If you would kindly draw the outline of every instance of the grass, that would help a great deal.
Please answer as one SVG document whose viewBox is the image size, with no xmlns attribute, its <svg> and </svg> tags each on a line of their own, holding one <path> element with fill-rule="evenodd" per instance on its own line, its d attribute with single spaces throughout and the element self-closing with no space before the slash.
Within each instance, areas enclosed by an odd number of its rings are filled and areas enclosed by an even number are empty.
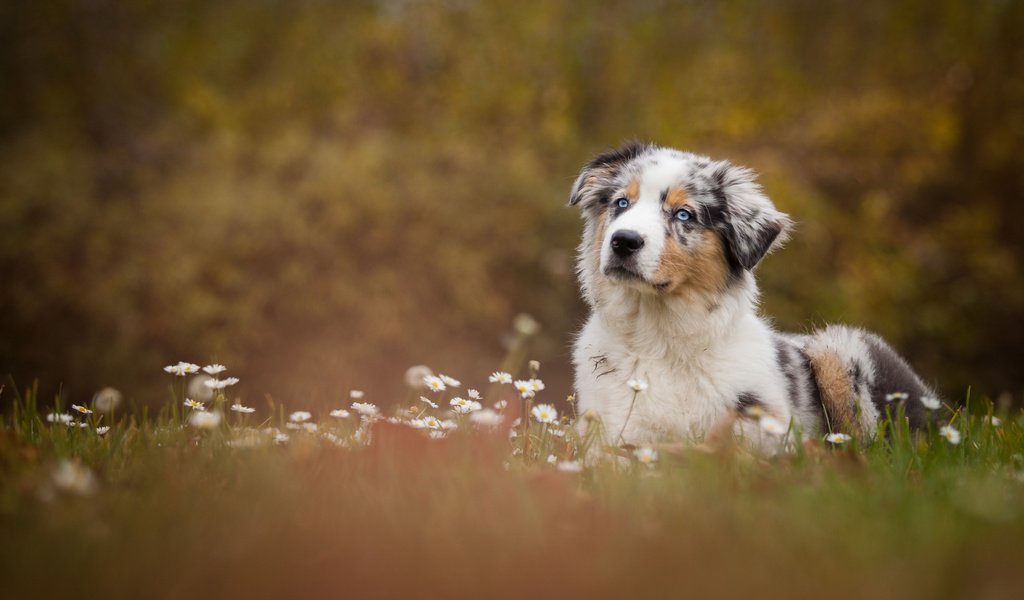
<svg viewBox="0 0 1024 600">
<path fill-rule="evenodd" d="M 644 465 L 631 452 L 575 473 L 549 464 L 549 454 L 564 464 L 592 440 L 561 424 L 520 423 L 511 441 L 505 428 L 477 427 L 464 414 L 444 439 L 380 418 L 358 442 L 356 414 L 344 419 L 314 414 L 317 430 L 289 429 L 287 413 L 275 403 L 248 416 L 227 411 L 223 393 L 211 405 L 226 414 L 215 428 L 189 426 L 176 385 L 167 407 L 153 416 L 140 409 L 85 415 L 89 428 L 49 422 L 32 389 L 16 394 L 9 385 L 0 395 L 6 414 L 0 427 L 0 552 L 4 597 L 263 597 L 340 596 L 440 598 L 457 597 L 816 597 L 985 598 L 1019 597 L 1024 589 L 1024 420 L 1018 412 L 1000 414 L 1000 426 L 987 421 L 993 406 L 984 402 L 939 412 L 962 433 L 957 445 L 932 432 L 911 433 L 894 414 L 880 439 L 834 447 L 812 439 L 774 457 L 755 454 L 727 440 L 699 448 L 660 447 L 658 461 Z M 488 388 L 488 405 L 498 393 L 519 405 L 508 385 Z M 417 412 L 442 413 L 414 400 Z M 290 436 L 287 442 L 274 443 L 277 432 Z"/>
</svg>

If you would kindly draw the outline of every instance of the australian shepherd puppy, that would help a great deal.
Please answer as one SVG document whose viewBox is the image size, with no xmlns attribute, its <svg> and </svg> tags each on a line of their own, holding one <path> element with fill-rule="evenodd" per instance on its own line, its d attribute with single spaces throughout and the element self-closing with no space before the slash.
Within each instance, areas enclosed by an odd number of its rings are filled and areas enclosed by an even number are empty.
<svg viewBox="0 0 1024 600">
<path fill-rule="evenodd" d="M 599 417 L 606 442 L 613 445 L 701 439 L 715 426 L 732 419 L 734 431 L 761 446 L 767 435 L 776 442 L 798 430 L 804 439 L 835 433 L 868 438 L 877 431 L 877 421 L 901 402 L 912 425 L 922 424 L 937 401 L 936 395 L 880 337 L 859 329 L 837 326 L 801 335 L 779 333 L 758 314 L 758 289 L 752 272 L 764 256 L 784 241 L 792 222 L 764 193 L 750 170 L 706 157 L 652 145 L 634 144 L 598 156 L 585 166 L 574 183 L 568 203 L 581 209 L 585 224 L 577 265 L 583 295 L 593 312 L 576 339 L 573 356 L 579 413 Z"/>
</svg>

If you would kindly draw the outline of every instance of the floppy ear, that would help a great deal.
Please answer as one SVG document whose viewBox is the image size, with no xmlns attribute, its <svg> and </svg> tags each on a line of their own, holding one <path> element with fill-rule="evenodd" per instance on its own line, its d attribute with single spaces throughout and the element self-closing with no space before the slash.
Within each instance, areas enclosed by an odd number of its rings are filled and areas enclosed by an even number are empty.
<svg viewBox="0 0 1024 600">
<path fill-rule="evenodd" d="M 726 163 L 717 163 L 711 177 L 715 196 L 726 205 L 724 209 L 726 224 L 723 232 L 730 252 L 736 263 L 744 269 L 752 270 L 767 253 L 783 244 L 788 237 L 788 231 L 793 223 L 788 215 L 777 210 L 772 202 L 763 192 L 752 170 Z"/>
<path fill-rule="evenodd" d="M 630 142 L 618 149 L 606 152 L 597 156 L 584 166 L 574 183 L 569 196 L 569 205 L 584 208 L 588 208 L 601 200 L 603 190 L 612 185 L 622 166 L 649 150 L 652 146 L 648 144 Z"/>
</svg>

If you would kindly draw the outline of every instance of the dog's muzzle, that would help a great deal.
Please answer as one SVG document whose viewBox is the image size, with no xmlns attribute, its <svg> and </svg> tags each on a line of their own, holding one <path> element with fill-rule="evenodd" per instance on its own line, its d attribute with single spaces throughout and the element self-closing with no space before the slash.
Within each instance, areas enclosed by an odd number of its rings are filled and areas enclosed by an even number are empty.
<svg viewBox="0 0 1024 600">
<path fill-rule="evenodd" d="M 604 269 L 604 274 L 614 280 L 626 282 L 631 281 L 644 281 L 645 279 L 638 268 L 637 261 L 638 254 L 645 244 L 644 237 L 637 231 L 626 229 L 621 229 L 613 233 L 609 242 L 611 253 L 607 264 Z"/>
</svg>

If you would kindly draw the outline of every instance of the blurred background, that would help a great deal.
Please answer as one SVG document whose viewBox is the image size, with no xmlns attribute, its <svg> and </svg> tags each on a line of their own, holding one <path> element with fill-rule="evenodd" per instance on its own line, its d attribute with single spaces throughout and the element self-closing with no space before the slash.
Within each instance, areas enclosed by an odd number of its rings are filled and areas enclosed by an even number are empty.
<svg viewBox="0 0 1024 600">
<path fill-rule="evenodd" d="M 255 0 L 190 1 L 54 0 L 0 4 L 0 373 L 80 401 L 109 384 L 142 403 L 167 399 L 165 365 L 181 360 L 226 363 L 248 400 L 269 394 L 292 405 L 338 400 L 353 386 L 382 404 L 402 393 L 405 368 L 422 362 L 478 386 L 504 357 L 514 315 L 528 312 L 544 327 L 530 351 L 554 397 L 570 392 L 569 341 L 585 315 L 571 270 L 581 222 L 565 205 L 568 189 L 583 161 L 627 139 L 639 139 L 728 159 L 758 170 L 770 197 L 800 223 L 791 243 L 760 266 L 765 311 L 782 328 L 799 331 L 834 320 L 865 326 L 886 336 L 947 396 L 960 399 L 969 385 L 979 394 L 1021 396 L 1024 230 L 1024 3 L 1008 1 L 720 2 L 657 1 L 513 3 L 496 0 L 385 0 L 354 2 Z"/>
</svg>

